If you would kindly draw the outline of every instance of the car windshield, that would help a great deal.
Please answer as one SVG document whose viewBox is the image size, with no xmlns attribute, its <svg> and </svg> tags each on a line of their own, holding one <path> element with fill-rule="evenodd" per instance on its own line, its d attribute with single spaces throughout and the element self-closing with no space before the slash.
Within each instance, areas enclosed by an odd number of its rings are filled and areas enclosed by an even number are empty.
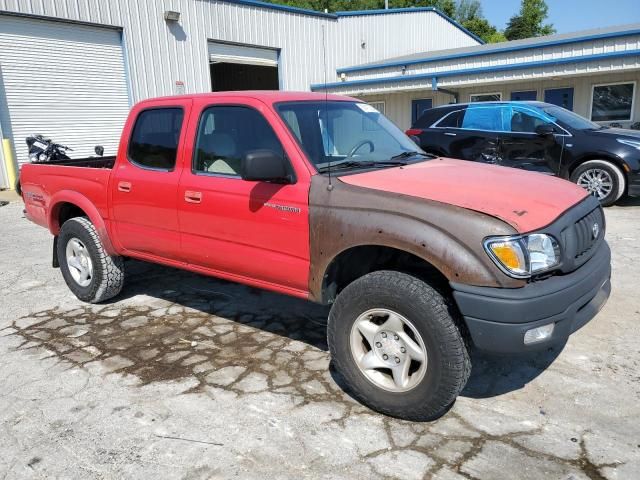
<svg viewBox="0 0 640 480">
<path fill-rule="evenodd" d="M 550 106 L 541 108 L 547 115 L 551 117 L 554 122 L 558 121 L 563 124 L 571 128 L 578 130 L 594 130 L 601 129 L 601 126 L 573 112 L 558 106 Z"/>
<path fill-rule="evenodd" d="M 365 103 L 342 101 L 301 101 L 279 103 L 276 107 L 281 117 L 287 125 L 319 172 L 324 174 L 329 168 L 339 170 L 362 168 L 379 168 L 405 164 L 410 161 L 422 160 L 428 156 L 398 128 L 375 108 Z"/>
</svg>

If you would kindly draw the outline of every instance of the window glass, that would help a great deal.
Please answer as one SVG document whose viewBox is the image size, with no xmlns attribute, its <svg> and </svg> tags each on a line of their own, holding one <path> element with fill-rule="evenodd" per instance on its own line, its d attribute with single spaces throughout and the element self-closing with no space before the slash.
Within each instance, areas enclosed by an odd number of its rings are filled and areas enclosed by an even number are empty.
<svg viewBox="0 0 640 480">
<path fill-rule="evenodd" d="M 496 101 L 500 101 L 501 99 L 501 93 L 488 93 L 486 94 L 474 94 L 470 95 L 470 102 L 481 102 Z"/>
<path fill-rule="evenodd" d="M 476 130 L 495 131 L 508 131 L 510 128 L 510 108 L 499 106 L 492 107 L 488 106 L 469 106 L 465 111 L 460 128 Z"/>
<path fill-rule="evenodd" d="M 264 117 L 257 111 L 251 108 L 236 106 L 215 106 L 205 109 L 201 117 L 197 136 L 193 166 L 194 172 L 239 176 L 240 172 L 241 159 L 249 153 L 258 150 L 269 150 L 284 158 L 284 151 L 276 135 Z"/>
<path fill-rule="evenodd" d="M 138 116 L 129 142 L 128 157 L 132 162 L 142 167 L 167 170 L 173 169 L 176 161 L 178 143 L 183 119 L 183 111 L 179 108 L 160 108 L 142 111 Z"/>
<path fill-rule="evenodd" d="M 590 118 L 594 121 L 600 121 L 631 120 L 633 98 L 634 92 L 634 83 L 624 83 L 626 84 L 608 85 L 593 86 L 592 114 Z"/>
<path fill-rule="evenodd" d="M 544 116 L 540 113 L 530 109 L 525 109 L 513 106 L 510 124 L 510 131 L 524 133 L 535 133 L 536 128 L 541 125 L 553 125 L 554 130 L 558 130 L 553 123 L 551 119 Z"/>
<path fill-rule="evenodd" d="M 464 111 L 460 110 L 449 113 L 443 118 L 438 122 L 436 126 L 440 128 L 460 128 L 462 124 L 462 120 L 464 116 Z"/>
<path fill-rule="evenodd" d="M 297 139 L 311 161 L 321 170 L 329 165 L 351 160 L 371 162 L 388 161 L 393 157 L 404 152 L 421 151 L 414 143 L 380 112 L 368 104 L 342 101 L 305 101 L 301 102 L 284 102 L 277 105 L 278 112 Z"/>
</svg>

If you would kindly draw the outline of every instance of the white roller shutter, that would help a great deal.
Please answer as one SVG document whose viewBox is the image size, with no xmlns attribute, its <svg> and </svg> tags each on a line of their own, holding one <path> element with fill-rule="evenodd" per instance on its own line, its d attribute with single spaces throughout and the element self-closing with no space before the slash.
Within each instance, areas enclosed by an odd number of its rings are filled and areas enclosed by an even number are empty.
<svg viewBox="0 0 640 480">
<path fill-rule="evenodd" d="M 218 42 L 209 42 L 208 49 L 211 62 L 248 64 L 250 65 L 271 66 L 278 67 L 278 51 L 273 49 L 242 45 L 230 44 Z"/>
<path fill-rule="evenodd" d="M 18 162 L 23 163 L 28 160 L 24 138 L 33 133 L 42 134 L 75 150 L 69 154 L 72 158 L 92 155 L 94 146 L 98 144 L 105 146 L 105 155 L 112 155 L 116 153 L 121 131 L 129 111 L 129 104 L 120 32 L 112 29 L 5 15 L 0 15 L 0 107 L 4 110 L 1 114 L 3 134 L 12 137 Z"/>
</svg>

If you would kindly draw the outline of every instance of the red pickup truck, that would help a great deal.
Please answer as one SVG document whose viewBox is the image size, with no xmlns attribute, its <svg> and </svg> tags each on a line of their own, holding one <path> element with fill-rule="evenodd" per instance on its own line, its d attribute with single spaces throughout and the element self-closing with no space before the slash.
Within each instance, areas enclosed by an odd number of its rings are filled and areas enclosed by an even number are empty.
<svg viewBox="0 0 640 480">
<path fill-rule="evenodd" d="M 68 160 L 52 164 L 25 164 L 20 176 L 27 217 L 54 234 L 54 266 L 59 266 L 69 288 L 84 302 L 102 302 L 120 293 L 125 277 L 123 257 L 131 257 L 185 269 L 332 305 L 328 325 L 328 339 L 334 363 L 357 398 L 378 411 L 408 419 L 434 419 L 445 412 L 465 385 L 470 373 L 469 347 L 492 352 L 526 352 L 565 342 L 569 335 L 594 317 L 610 293 L 610 250 L 604 238 L 605 220 L 597 200 L 568 181 L 519 170 L 435 157 L 424 153 L 392 123 L 366 103 L 347 97 L 309 93 L 259 92 L 232 92 L 170 97 L 143 101 L 133 108 L 126 123 L 116 157 Z"/>
</svg>

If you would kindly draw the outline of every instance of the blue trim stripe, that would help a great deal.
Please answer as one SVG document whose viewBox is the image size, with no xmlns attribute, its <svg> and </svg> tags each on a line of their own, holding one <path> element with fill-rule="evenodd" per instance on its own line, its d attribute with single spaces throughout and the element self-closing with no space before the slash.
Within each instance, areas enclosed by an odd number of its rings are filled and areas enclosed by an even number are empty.
<svg viewBox="0 0 640 480">
<path fill-rule="evenodd" d="M 329 88 L 349 87 L 354 86 L 389 83 L 438 78 L 484 73 L 516 70 L 554 65 L 559 65 L 591 61 L 605 59 L 609 59 L 636 56 L 640 56 L 640 49 L 590 55 L 551 60 L 527 62 L 509 65 L 499 65 L 488 67 L 475 68 L 446 71 L 438 71 L 421 74 L 377 78 L 338 82 L 323 84 L 311 84 L 311 90 L 323 90 Z"/>
<path fill-rule="evenodd" d="M 621 38 L 640 34 L 640 29 L 633 30 L 596 34 L 558 40 L 542 41 L 534 44 L 520 45 L 503 48 L 492 48 L 474 52 L 456 53 L 432 57 L 411 60 L 387 62 L 362 66 L 357 66 L 340 68 L 336 70 L 337 74 L 382 69 L 392 67 L 431 63 L 440 61 L 481 56 L 492 54 L 513 52 L 546 47 L 563 45 L 618 37 Z"/>
<path fill-rule="evenodd" d="M 386 15 L 402 13 L 433 12 L 437 14 L 481 44 L 485 43 L 482 39 L 468 30 L 460 24 L 436 8 L 432 7 L 401 8 L 393 9 L 381 9 L 357 11 L 342 11 L 334 13 L 327 13 L 279 4 L 270 3 L 258 0 L 223 0 L 231 3 L 282 11 L 299 14 L 331 19 L 336 20 L 341 17 L 363 16 L 374 15 Z"/>
</svg>

